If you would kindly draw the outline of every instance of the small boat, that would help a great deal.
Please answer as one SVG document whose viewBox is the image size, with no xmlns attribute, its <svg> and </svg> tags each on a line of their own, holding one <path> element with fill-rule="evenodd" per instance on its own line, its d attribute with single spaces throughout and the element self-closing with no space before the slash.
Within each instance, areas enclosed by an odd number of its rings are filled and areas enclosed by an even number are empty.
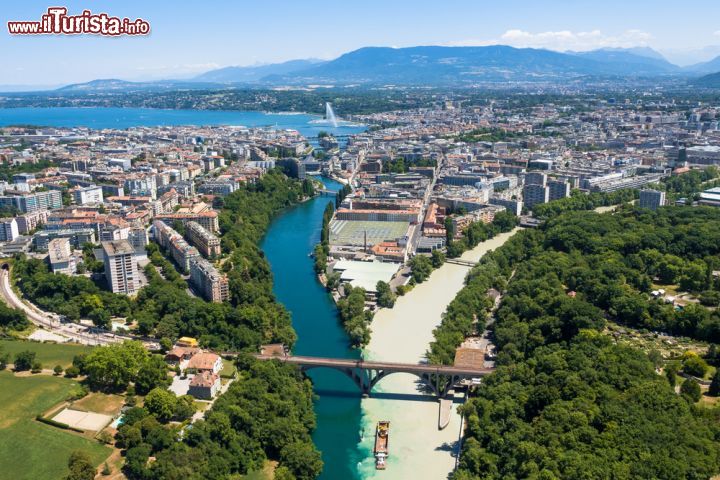
<svg viewBox="0 0 720 480">
<path fill-rule="evenodd" d="M 388 448 L 389 438 L 389 433 L 390 421 L 381 421 L 377 423 L 376 431 L 374 453 L 376 461 L 376 470 L 384 470 L 386 467 L 386 459 L 389 454 Z"/>
</svg>

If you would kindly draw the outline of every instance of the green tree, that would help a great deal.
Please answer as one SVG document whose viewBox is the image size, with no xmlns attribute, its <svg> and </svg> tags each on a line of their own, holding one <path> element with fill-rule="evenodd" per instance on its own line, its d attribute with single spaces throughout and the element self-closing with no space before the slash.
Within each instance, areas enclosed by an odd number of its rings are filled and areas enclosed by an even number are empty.
<svg viewBox="0 0 720 480">
<path fill-rule="evenodd" d="M 670 386 L 674 388 L 677 382 L 677 375 L 678 371 L 677 366 L 673 364 L 668 364 L 664 370 L 665 371 L 665 375 L 667 379 Z"/>
<path fill-rule="evenodd" d="M 421 283 L 425 281 L 430 275 L 432 271 L 432 264 L 429 258 L 425 256 L 421 255 L 416 255 L 410 260 L 409 264 L 412 270 L 412 275 L 417 283 Z"/>
<path fill-rule="evenodd" d="M 698 382 L 692 379 L 686 379 L 682 384 L 680 390 L 681 395 L 682 395 L 690 400 L 694 403 L 699 401 L 701 398 L 701 388 Z"/>
<path fill-rule="evenodd" d="M 431 256 L 431 261 L 433 268 L 438 268 L 442 266 L 445 262 L 446 258 L 444 253 L 442 251 L 438 250 L 433 250 Z"/>
<path fill-rule="evenodd" d="M 319 451 L 315 448 L 311 442 L 294 442 L 284 447 L 280 453 L 280 463 L 289 469 L 298 480 L 315 480 L 322 470 L 323 464 Z"/>
<path fill-rule="evenodd" d="M 69 473 L 65 478 L 65 480 L 91 480 L 95 479 L 96 469 L 92 463 L 89 456 L 86 452 L 77 450 L 79 451 L 73 451 L 70 456 L 68 462 Z"/>
<path fill-rule="evenodd" d="M 130 382 L 134 381 L 139 370 L 149 360 L 149 354 L 142 344 L 136 341 L 127 341 L 122 344 L 117 344 L 94 349 L 85 357 L 83 369 L 87 374 L 89 382 L 95 387 L 116 390 L 124 389 Z"/>
<path fill-rule="evenodd" d="M 179 421 L 183 421 L 188 419 L 192 417 L 196 410 L 195 400 L 192 396 L 188 395 L 183 395 L 177 399 L 174 411 L 174 418 Z"/>
<path fill-rule="evenodd" d="M 699 378 L 703 378 L 707 372 L 708 366 L 706 362 L 701 358 L 694 354 L 689 356 L 683 362 L 683 371 L 687 374 L 692 375 Z"/>
<path fill-rule="evenodd" d="M 31 351 L 26 350 L 19 352 L 15 355 L 14 362 L 14 369 L 17 371 L 26 371 L 31 369 L 36 357 L 36 353 Z"/>
<path fill-rule="evenodd" d="M 137 393 L 143 395 L 147 393 L 151 390 L 157 387 L 167 388 L 171 382 L 168 376 L 167 366 L 164 360 L 158 355 L 153 355 L 140 366 L 134 380 Z"/>
<path fill-rule="evenodd" d="M 648 357 L 656 368 L 658 368 L 662 365 L 663 361 L 663 357 L 660 351 L 656 349 L 653 349 L 648 352 Z"/>
<path fill-rule="evenodd" d="M 145 398 L 144 407 L 159 420 L 164 423 L 172 419 L 175 413 L 178 400 L 174 393 L 162 388 L 155 388 L 149 392 Z"/>
<path fill-rule="evenodd" d="M 713 376 L 712 381 L 709 387 L 708 394 L 715 397 L 720 396 L 720 369 L 715 372 Z"/>
<path fill-rule="evenodd" d="M 8 307 L 5 303 L 0 303 L 0 332 L 4 328 L 17 331 L 26 329 L 30 324 L 24 311 Z"/>
<path fill-rule="evenodd" d="M 64 370 L 62 366 L 60 365 L 56 365 L 53 370 L 55 375 L 62 375 L 62 374 Z"/>
<path fill-rule="evenodd" d="M 392 292 L 391 288 L 388 283 L 382 281 L 378 281 L 376 286 L 377 300 L 377 304 L 381 307 L 387 308 L 391 308 L 394 306 L 396 299 L 396 295 Z"/>
<path fill-rule="evenodd" d="M 0 371 L 5 370 L 7 367 L 8 363 L 10 363 L 10 354 L 6 352 L 3 351 L 3 347 L 1 345 L 0 348 Z"/>
</svg>

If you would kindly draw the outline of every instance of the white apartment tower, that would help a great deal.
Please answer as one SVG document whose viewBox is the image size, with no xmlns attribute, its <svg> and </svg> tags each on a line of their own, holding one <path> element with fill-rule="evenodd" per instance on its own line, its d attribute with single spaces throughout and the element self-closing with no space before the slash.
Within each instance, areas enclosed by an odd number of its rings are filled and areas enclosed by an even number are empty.
<svg viewBox="0 0 720 480">
<path fill-rule="evenodd" d="M 126 240 L 115 240 L 102 243 L 106 279 L 113 293 L 118 293 L 130 295 L 135 294 L 140 288 L 139 274 L 134 257 L 134 250 L 131 244 Z"/>
</svg>

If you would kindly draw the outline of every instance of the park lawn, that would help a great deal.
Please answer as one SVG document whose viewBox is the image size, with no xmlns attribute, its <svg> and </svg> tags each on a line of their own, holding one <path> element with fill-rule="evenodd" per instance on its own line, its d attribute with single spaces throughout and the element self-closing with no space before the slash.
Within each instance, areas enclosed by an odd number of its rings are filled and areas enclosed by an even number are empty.
<svg viewBox="0 0 720 480">
<path fill-rule="evenodd" d="M 68 398 L 72 390 L 78 386 L 77 382 L 65 378 L 43 375 L 24 377 L 15 377 L 11 372 L 3 371 L 0 375 L 0 452 L 0 480 L 55 480 L 63 478 L 68 473 L 67 461 L 73 450 L 82 450 L 88 453 L 95 464 L 99 465 L 112 453 L 111 449 L 95 441 L 67 431 L 38 422 L 35 417 Z"/>
<path fill-rule="evenodd" d="M 125 399 L 123 396 L 112 394 L 108 394 L 100 392 L 92 392 L 86 396 L 72 403 L 72 408 L 78 410 L 86 411 L 115 416 L 120 410 L 124 403 Z"/>
<path fill-rule="evenodd" d="M 56 365 L 60 365 L 64 368 L 71 366 L 74 355 L 91 352 L 92 347 L 83 346 L 71 344 L 65 344 L 43 343 L 31 341 L 7 340 L 0 340 L 0 351 L 11 354 L 11 363 L 15 355 L 19 352 L 28 350 L 36 353 L 36 360 L 40 362 L 45 369 L 53 369 Z"/>
<path fill-rule="evenodd" d="M 235 376 L 237 369 L 234 360 L 230 360 L 223 358 L 222 360 L 223 364 L 223 368 L 220 372 L 220 375 L 225 378 L 232 378 Z"/>
</svg>

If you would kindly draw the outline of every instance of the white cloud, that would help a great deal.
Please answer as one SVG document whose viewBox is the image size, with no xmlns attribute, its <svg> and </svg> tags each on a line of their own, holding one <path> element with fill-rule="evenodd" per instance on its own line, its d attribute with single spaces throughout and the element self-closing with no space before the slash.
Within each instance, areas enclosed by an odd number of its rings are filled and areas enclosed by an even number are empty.
<svg viewBox="0 0 720 480">
<path fill-rule="evenodd" d="M 617 35 L 608 35 L 599 30 L 573 32 L 569 30 L 540 32 L 535 33 L 517 29 L 510 29 L 497 38 L 489 40 L 468 40 L 452 43 L 456 46 L 483 45 L 507 45 L 524 48 L 541 48 L 562 51 L 570 50 L 583 51 L 609 47 L 624 48 L 643 46 L 647 46 L 649 41 L 653 38 L 651 34 L 640 30 L 628 30 Z"/>
<path fill-rule="evenodd" d="M 720 36 L 720 30 L 716 31 L 714 33 L 715 36 Z"/>
</svg>

